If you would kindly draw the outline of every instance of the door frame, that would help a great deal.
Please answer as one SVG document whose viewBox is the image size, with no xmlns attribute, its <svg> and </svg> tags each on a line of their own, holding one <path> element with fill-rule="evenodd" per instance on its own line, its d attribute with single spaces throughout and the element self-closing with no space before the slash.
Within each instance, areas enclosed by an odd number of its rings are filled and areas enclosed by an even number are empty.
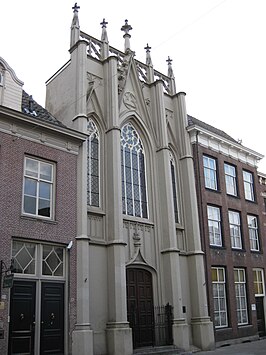
<svg viewBox="0 0 266 355">
<path fill-rule="evenodd" d="M 31 344 L 30 349 L 30 353 L 35 352 L 35 346 L 36 338 L 35 340 L 36 332 L 35 327 L 36 325 L 36 282 L 31 280 L 15 280 L 12 287 L 16 286 L 19 287 L 19 285 L 26 287 L 30 284 L 34 293 L 30 293 L 32 294 L 32 298 L 30 300 L 35 301 L 35 303 L 31 310 L 30 316 L 32 316 L 32 318 L 30 322 L 31 323 L 31 327 L 35 328 L 29 332 L 29 334 L 31 334 L 30 342 Z M 8 354 L 12 353 L 11 352 L 11 343 L 12 345 L 11 336 L 11 323 L 13 328 L 12 319 L 13 318 L 10 313 L 9 318 L 10 320 L 8 330 Z M 14 302 L 11 298 L 13 294 L 12 290 L 11 289 L 10 295 L 10 309 L 11 307 L 11 303 L 14 304 Z M 21 297 L 20 299 L 19 298 L 20 302 L 22 301 Z M 21 313 L 25 312 L 24 311 L 23 309 Z"/>
<path fill-rule="evenodd" d="M 42 282 L 60 283 L 64 283 L 64 355 L 69 354 L 69 350 L 71 346 L 68 334 L 69 330 L 69 323 L 70 319 L 68 310 L 70 301 L 69 298 L 69 291 L 70 285 L 69 270 L 70 266 L 69 262 L 70 258 L 69 251 L 65 245 L 60 245 L 52 243 L 47 243 L 38 241 L 26 240 L 20 240 L 18 241 L 32 243 L 37 245 L 35 246 L 49 245 L 62 247 L 64 250 L 65 263 L 64 270 L 64 277 L 44 276 L 40 276 L 39 271 L 40 266 L 36 266 L 37 268 L 37 275 L 14 273 L 14 281 L 30 281 L 36 283 L 35 310 L 35 323 L 34 346 L 34 355 L 39 355 L 40 353 L 41 317 L 41 286 Z M 41 254 L 40 247 L 37 247 L 36 254 L 36 263 L 40 263 L 41 258 Z M 11 314 L 11 291 L 9 294 L 9 319 Z M 10 335 L 8 330 L 8 345 Z"/>
<path fill-rule="evenodd" d="M 127 273 L 129 270 L 142 271 L 148 272 L 150 274 L 152 290 L 152 294 L 153 318 L 154 316 L 154 303 L 155 305 L 154 298 L 155 300 L 154 293 L 154 274 L 151 269 L 146 267 L 142 265 L 136 265 L 134 264 L 127 267 L 126 268 L 126 285 L 128 285 Z M 132 327 L 132 337 L 134 341 L 134 336 L 133 332 L 134 330 Z M 139 348 L 142 346 L 137 346 L 133 344 L 133 347 L 135 348 Z M 153 341 L 154 343 L 155 332 L 153 335 Z M 128 302 L 128 292 L 127 294 L 127 304 Z M 128 311 L 128 305 L 127 307 L 127 313 Z M 147 345 L 142 345 L 145 346 Z"/>
</svg>

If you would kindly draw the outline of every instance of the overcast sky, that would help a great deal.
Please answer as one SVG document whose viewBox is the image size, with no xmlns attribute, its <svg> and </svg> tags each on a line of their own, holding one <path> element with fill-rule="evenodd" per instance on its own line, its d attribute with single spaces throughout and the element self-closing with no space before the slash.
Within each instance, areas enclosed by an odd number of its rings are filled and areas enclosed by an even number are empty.
<svg viewBox="0 0 266 355">
<path fill-rule="evenodd" d="M 266 39 L 266 0 L 169 0 L 161 3 L 149 0 L 121 1 L 102 0 L 98 1 L 81 0 L 77 3 L 80 7 L 79 16 L 81 30 L 99 39 L 101 35 L 100 23 L 104 17 L 108 23 L 107 28 L 110 45 L 120 50 L 124 48 L 123 32 L 120 30 L 126 18 L 133 29 L 131 33 L 131 49 L 135 51 L 137 60 L 145 62 L 145 47 L 147 43 L 152 47 L 151 54 L 154 68 L 167 75 L 167 57 L 171 56 L 176 83 L 177 91 L 186 91 L 187 109 L 189 114 L 224 131 L 236 139 L 242 139 L 243 145 L 259 153 L 266 155 Z M 73 1 L 67 0 L 8 0 L 0 0 L 1 10 L 0 33 L 0 56 L 4 58 L 24 83 L 24 89 L 38 102 L 44 106 L 45 102 L 45 83 L 69 58 L 69 43 Z M 266 156 L 259 164 L 259 171 L 266 173 Z"/>
</svg>

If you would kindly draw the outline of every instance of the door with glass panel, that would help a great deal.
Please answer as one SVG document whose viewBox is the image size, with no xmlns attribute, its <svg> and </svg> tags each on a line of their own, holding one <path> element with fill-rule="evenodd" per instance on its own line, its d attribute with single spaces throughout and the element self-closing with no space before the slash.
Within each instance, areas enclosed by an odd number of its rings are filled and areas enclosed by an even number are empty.
<svg viewBox="0 0 266 355">
<path fill-rule="evenodd" d="M 21 241 L 14 241 L 12 250 L 15 272 L 15 278 L 14 285 L 11 292 L 10 315 L 9 348 L 9 354 L 32 354 L 36 355 L 43 354 L 64 354 L 64 335 L 65 331 L 64 326 L 64 320 L 65 268 L 65 250 L 61 246 L 32 243 Z"/>
</svg>

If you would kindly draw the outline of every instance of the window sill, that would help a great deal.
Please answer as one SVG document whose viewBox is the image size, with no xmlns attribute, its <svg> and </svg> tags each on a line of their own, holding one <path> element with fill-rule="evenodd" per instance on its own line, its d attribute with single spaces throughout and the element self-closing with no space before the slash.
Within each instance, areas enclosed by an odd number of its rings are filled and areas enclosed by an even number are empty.
<svg viewBox="0 0 266 355">
<path fill-rule="evenodd" d="M 153 223 L 151 220 L 144 218 L 137 217 L 126 215 L 123 214 L 123 220 L 125 221 L 129 221 L 138 222 L 144 224 L 150 225 L 154 225 L 154 221 Z"/>
<path fill-rule="evenodd" d="M 216 193 L 221 193 L 221 190 L 217 189 L 215 189 L 209 188 L 205 186 L 205 189 L 208 191 Z"/>
<path fill-rule="evenodd" d="M 45 219 L 40 217 L 35 216 L 21 215 L 20 217 L 21 219 L 33 221 L 46 223 L 55 225 L 59 223 L 58 222 L 54 220 Z"/>
<path fill-rule="evenodd" d="M 218 250 L 226 250 L 226 247 L 225 246 L 221 246 L 213 245 L 210 244 L 209 246 L 211 249 Z"/>
<path fill-rule="evenodd" d="M 87 211 L 88 215 L 90 213 L 101 215 L 104 216 L 106 214 L 101 208 L 97 207 L 87 206 Z"/>
</svg>

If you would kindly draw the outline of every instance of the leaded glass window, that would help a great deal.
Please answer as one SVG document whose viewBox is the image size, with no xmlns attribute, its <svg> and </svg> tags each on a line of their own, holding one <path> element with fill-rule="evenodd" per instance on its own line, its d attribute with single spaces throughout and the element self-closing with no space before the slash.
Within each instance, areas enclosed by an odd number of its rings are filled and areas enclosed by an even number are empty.
<svg viewBox="0 0 266 355">
<path fill-rule="evenodd" d="M 127 123 L 121 130 L 121 163 L 122 185 L 122 198 L 123 214 L 146 218 L 148 217 L 146 186 L 145 165 L 145 159 L 143 146 L 138 133 L 131 123 Z"/>
<path fill-rule="evenodd" d="M 178 223 L 179 221 L 178 208 L 177 195 L 176 178 L 176 171 L 174 161 L 174 159 L 171 153 L 170 154 L 170 164 L 171 174 L 172 184 L 173 202 L 174 206 L 175 222 Z"/>
<path fill-rule="evenodd" d="M 64 256 L 64 249 L 61 247 L 47 245 L 43 245 L 42 262 L 42 273 L 43 275 L 56 276 L 63 276 Z"/>
<path fill-rule="evenodd" d="M 35 270 L 36 264 L 35 260 L 36 258 L 36 245 L 32 243 L 26 242 L 17 241 L 13 241 L 12 250 L 12 254 L 14 271 L 15 273 L 28 274 L 35 274 Z"/>
<path fill-rule="evenodd" d="M 97 127 L 93 121 L 89 119 L 87 128 L 88 132 L 88 145 L 87 160 L 88 158 L 87 165 L 87 204 L 91 206 L 99 207 L 99 133 Z"/>
</svg>

